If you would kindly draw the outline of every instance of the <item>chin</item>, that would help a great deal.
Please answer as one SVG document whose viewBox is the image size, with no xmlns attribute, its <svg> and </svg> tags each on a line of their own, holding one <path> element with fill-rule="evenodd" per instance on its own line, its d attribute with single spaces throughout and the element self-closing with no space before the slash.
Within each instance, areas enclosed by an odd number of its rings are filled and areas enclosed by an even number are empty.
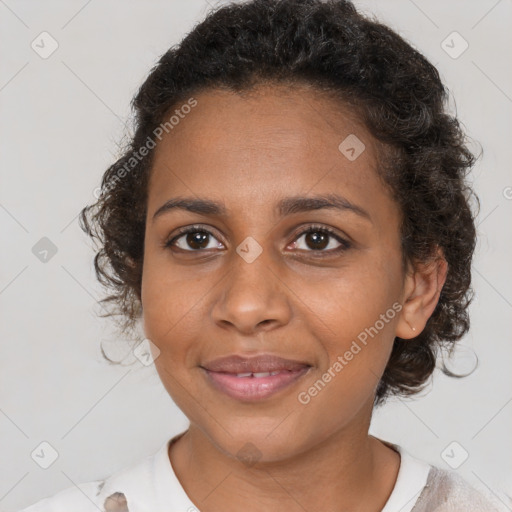
<svg viewBox="0 0 512 512">
<path fill-rule="evenodd" d="M 228 424 L 224 424 L 226 430 L 217 425 L 208 434 L 212 443 L 221 451 L 247 465 L 252 466 L 258 463 L 283 461 L 290 458 L 307 449 L 307 436 L 302 437 L 297 425 L 292 424 L 285 426 L 281 424 L 282 418 L 279 420 L 267 418 L 260 421 L 254 418 L 248 418 L 247 421 L 235 421 L 231 429 Z"/>
</svg>

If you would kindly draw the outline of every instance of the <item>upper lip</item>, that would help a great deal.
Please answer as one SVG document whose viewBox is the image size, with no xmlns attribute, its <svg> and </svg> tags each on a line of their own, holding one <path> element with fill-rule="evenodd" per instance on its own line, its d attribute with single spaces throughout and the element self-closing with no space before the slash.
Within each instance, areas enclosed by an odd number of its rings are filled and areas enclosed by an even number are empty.
<svg viewBox="0 0 512 512">
<path fill-rule="evenodd" d="M 219 358 L 208 362 L 201 366 L 210 371 L 216 372 L 233 373 L 259 373 L 286 370 L 290 371 L 299 370 L 311 366 L 307 363 L 299 361 L 287 359 L 271 354 L 256 355 L 258 356 L 246 357 L 237 355 L 233 355 Z"/>
</svg>

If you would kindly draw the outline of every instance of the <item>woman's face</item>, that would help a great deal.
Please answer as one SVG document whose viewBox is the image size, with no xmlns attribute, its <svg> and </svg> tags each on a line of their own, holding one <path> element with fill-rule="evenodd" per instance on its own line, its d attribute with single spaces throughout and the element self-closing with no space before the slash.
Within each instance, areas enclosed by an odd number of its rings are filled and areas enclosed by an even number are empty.
<svg viewBox="0 0 512 512">
<path fill-rule="evenodd" d="M 396 333 L 404 287 L 399 230 L 400 211 L 376 173 L 377 159 L 375 142 L 350 111 L 311 90 L 268 85 L 243 96 L 223 91 L 208 91 L 195 96 L 197 103 L 158 143 L 149 185 L 142 290 L 144 333 L 161 351 L 155 362 L 160 378 L 174 401 L 194 424 L 222 451 L 235 455 L 249 442 L 262 460 L 278 460 L 306 451 L 330 437 L 345 432 L 367 432 L 376 386 L 385 368 Z M 215 364 L 216 359 L 232 356 L 248 357 L 272 355 L 288 361 L 262 359 L 254 366 L 244 360 Z M 178 206 L 163 208 L 167 201 L 186 200 Z M 192 233 L 179 234 L 180 228 L 192 227 Z"/>
</svg>

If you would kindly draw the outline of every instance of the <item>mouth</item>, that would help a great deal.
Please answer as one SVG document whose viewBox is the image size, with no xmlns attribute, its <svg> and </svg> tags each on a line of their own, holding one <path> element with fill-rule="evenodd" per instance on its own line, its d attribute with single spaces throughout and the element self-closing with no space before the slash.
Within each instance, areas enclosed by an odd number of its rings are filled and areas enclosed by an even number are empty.
<svg viewBox="0 0 512 512">
<path fill-rule="evenodd" d="M 239 356 L 231 356 L 215 360 L 201 366 L 209 384 L 216 390 L 224 393 L 232 398 L 243 401 L 255 401 L 268 398 L 285 389 L 290 387 L 305 375 L 313 367 L 307 363 L 286 359 L 272 355 L 261 355 L 250 358 Z"/>
</svg>

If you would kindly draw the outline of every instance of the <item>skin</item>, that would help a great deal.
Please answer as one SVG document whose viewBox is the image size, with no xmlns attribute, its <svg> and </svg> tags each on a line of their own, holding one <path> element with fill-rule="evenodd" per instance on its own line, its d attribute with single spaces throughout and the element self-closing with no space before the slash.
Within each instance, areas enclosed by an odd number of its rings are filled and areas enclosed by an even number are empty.
<svg viewBox="0 0 512 512">
<path fill-rule="evenodd" d="M 244 95 L 213 89 L 194 96 L 199 104 L 157 145 L 149 187 L 141 300 L 145 334 L 161 351 L 154 363 L 166 390 L 190 420 L 190 427 L 169 450 L 170 463 L 185 490 L 200 511 L 366 511 L 381 511 L 393 489 L 401 461 L 398 453 L 368 434 L 376 386 L 386 366 L 395 336 L 408 339 L 419 334 L 433 311 L 445 279 L 447 265 L 441 257 L 435 264 L 402 267 L 399 227 L 401 212 L 377 173 L 377 143 L 348 108 L 309 88 L 266 84 Z M 199 366 L 218 357 L 235 354 L 248 355 L 268 353 L 312 364 L 310 371 L 292 386 L 267 399 L 250 403 L 238 401 L 211 387 Z M 298 394 L 310 388 L 350 347 L 359 334 L 377 322 L 396 302 L 403 307 L 308 404 L 299 403 Z M 313 196 L 335 192 L 367 212 L 368 218 L 350 210 L 322 209 L 279 216 L 274 205 L 287 196 Z M 155 212 L 169 199 L 179 196 L 223 201 L 228 211 L 225 217 L 173 209 L 153 219 Z M 181 236 L 176 246 L 164 247 L 180 228 L 196 224 L 212 233 L 201 250 L 187 243 L 187 235 Z M 337 235 L 351 243 L 347 249 L 334 253 L 341 243 L 329 234 L 319 250 L 306 234 L 311 224 L 332 228 Z M 367 147 L 355 161 L 348 160 L 337 147 L 350 134 L 355 134 Z M 249 264 L 235 250 L 249 235 L 261 245 L 262 253 Z M 249 442 L 257 460 L 247 465 L 236 454 Z"/>
</svg>

